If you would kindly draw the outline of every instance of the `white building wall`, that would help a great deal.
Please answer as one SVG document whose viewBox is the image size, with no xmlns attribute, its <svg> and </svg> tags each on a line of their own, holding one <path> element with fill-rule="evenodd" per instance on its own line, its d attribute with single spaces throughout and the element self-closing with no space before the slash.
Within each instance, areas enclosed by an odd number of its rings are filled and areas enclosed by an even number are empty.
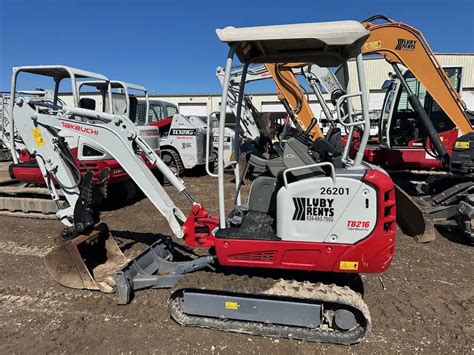
<svg viewBox="0 0 474 355">
<path fill-rule="evenodd" d="M 365 58 L 364 65 L 367 88 L 369 91 L 369 109 L 374 110 L 381 109 L 383 103 L 384 93 L 381 89 L 383 82 L 388 79 L 388 73 L 393 72 L 393 68 L 382 58 Z M 207 115 L 220 110 L 220 94 L 211 94 L 207 95 L 199 94 L 195 94 L 172 95 L 167 94 L 165 95 L 150 95 L 156 98 L 176 104 L 186 114 L 203 115 L 205 111 Z M 463 66 L 462 87 L 462 96 L 467 106 L 470 110 L 474 110 L 474 54 L 438 54 L 437 58 L 443 66 Z M 276 94 L 251 94 L 252 101 L 257 110 L 264 112 L 272 111 L 275 112 L 284 112 L 284 107 L 280 104 Z M 358 84 L 354 61 L 349 63 L 349 73 L 351 78 L 350 87 L 351 92 L 358 92 Z M 310 103 L 317 118 L 321 109 L 314 95 L 310 95 Z M 66 100 L 68 104 L 72 104 L 72 100 L 68 94 L 61 97 Z M 355 101 L 355 108 L 361 107 L 359 103 Z"/>
<path fill-rule="evenodd" d="M 374 110 L 381 109 L 385 93 L 381 89 L 383 82 L 388 79 L 388 73 L 393 72 L 393 68 L 382 58 L 374 58 L 365 58 L 364 65 L 367 89 L 369 90 L 369 109 Z M 454 65 L 463 67 L 462 88 L 462 96 L 469 109 L 474 110 L 474 54 L 438 54 L 437 57 L 441 64 L 445 66 L 450 66 Z M 214 95 L 156 95 L 160 99 L 174 103 L 179 106 L 180 104 L 193 103 L 199 104 L 206 103 L 207 113 L 209 114 L 220 109 L 220 95 L 216 94 Z M 257 110 L 264 112 L 284 112 L 284 108 L 279 102 L 276 94 L 252 94 L 252 101 Z M 349 73 L 351 78 L 350 87 L 351 92 L 358 92 L 358 84 L 355 66 L 355 61 L 349 62 Z M 310 99 L 315 115 L 318 116 L 321 109 L 313 95 L 310 95 Z M 359 102 L 354 102 L 356 108 L 360 107 Z M 197 112 L 202 112 L 201 106 Z"/>
</svg>

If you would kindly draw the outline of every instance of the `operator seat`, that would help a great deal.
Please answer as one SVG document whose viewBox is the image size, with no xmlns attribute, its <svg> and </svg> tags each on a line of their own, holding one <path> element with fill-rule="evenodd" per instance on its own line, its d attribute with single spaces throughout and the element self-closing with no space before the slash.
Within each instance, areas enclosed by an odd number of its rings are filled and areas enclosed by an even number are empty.
<svg viewBox="0 0 474 355">
<path fill-rule="evenodd" d="M 328 131 L 325 137 L 316 139 L 313 143 L 312 149 L 319 154 L 321 161 L 329 162 L 333 163 L 336 167 L 342 167 L 342 137 L 340 128 L 336 127 L 331 127 Z"/>
<path fill-rule="evenodd" d="M 81 98 L 79 101 L 79 108 L 81 108 L 91 110 L 95 110 L 96 108 L 96 102 L 94 99 L 90 98 Z"/>
</svg>

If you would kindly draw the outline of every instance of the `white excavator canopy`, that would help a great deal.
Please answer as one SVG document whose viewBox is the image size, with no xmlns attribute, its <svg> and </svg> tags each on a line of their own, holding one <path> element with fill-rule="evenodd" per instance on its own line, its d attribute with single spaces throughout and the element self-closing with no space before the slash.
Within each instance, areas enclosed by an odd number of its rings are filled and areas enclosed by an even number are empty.
<svg viewBox="0 0 474 355">
<path fill-rule="evenodd" d="M 111 80 L 110 83 L 110 87 L 113 89 L 137 90 L 138 91 L 146 92 L 147 90 L 146 88 L 140 85 L 125 82 L 116 80 Z M 80 83 L 81 88 L 83 86 L 89 86 L 94 87 L 100 90 L 101 89 L 107 89 L 108 86 L 106 82 L 102 81 L 84 81 Z"/>
<path fill-rule="evenodd" d="M 250 27 L 239 28 L 229 27 L 216 30 L 219 39 L 232 47 L 242 63 L 275 63 L 305 61 L 323 66 L 336 66 L 356 56 L 361 46 L 371 33 L 360 23 L 356 21 L 337 21 L 328 22 L 297 24 Z"/>
<path fill-rule="evenodd" d="M 104 75 L 71 67 L 62 65 L 41 65 L 37 66 L 28 66 L 14 67 L 12 72 L 16 72 L 20 71 L 40 75 L 52 77 L 60 79 L 71 77 L 80 78 L 89 78 L 99 80 L 109 81 L 109 79 Z"/>
</svg>

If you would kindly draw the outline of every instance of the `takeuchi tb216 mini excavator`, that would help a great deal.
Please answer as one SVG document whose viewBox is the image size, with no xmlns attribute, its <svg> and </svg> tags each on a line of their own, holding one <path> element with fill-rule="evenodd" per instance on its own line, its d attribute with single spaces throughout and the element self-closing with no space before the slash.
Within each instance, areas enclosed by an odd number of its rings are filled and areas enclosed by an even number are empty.
<svg viewBox="0 0 474 355">
<path fill-rule="evenodd" d="M 245 65 L 238 97 L 237 122 L 240 116 L 245 87 L 245 74 L 250 63 L 308 62 L 331 68 L 355 58 L 360 91 L 343 96 L 342 101 L 360 100 L 362 114 L 346 117 L 342 111 L 338 116 L 342 125 L 363 125 L 367 128 L 360 142 L 361 151 L 351 160 L 345 152 L 339 152 L 341 162 L 336 165 L 319 152 L 322 146 L 313 142 L 311 132 L 317 121 L 285 142 L 283 156 L 267 161 L 269 173 L 257 177 L 252 184 L 247 206 L 240 203 L 241 176 L 235 168 L 235 185 L 232 211 L 227 215 L 224 178 L 224 141 L 220 138 L 218 153 L 218 180 L 219 214 L 214 216 L 192 197 L 183 183 L 141 138 L 135 125 L 125 116 L 63 105 L 45 100 L 12 95 L 17 129 L 29 150 L 34 154 L 45 177 L 54 176 L 67 198 L 68 205 L 59 205 L 61 218 L 69 227 L 67 247 L 53 250 L 47 257 L 48 268 L 52 275 L 65 286 L 109 291 L 116 286 L 121 304 L 129 302 L 134 291 L 145 288 L 174 288 L 167 304 L 171 316 L 178 324 L 267 336 L 346 344 L 359 343 L 371 329 L 370 311 L 360 295 L 348 287 L 277 278 L 285 271 L 303 272 L 303 278 L 311 272 L 325 272 L 331 275 L 385 272 L 394 256 L 396 224 L 395 195 L 392 180 L 383 170 L 363 162 L 363 152 L 368 140 L 370 124 L 361 48 L 369 33 L 360 23 L 353 21 L 330 22 L 241 28 L 230 27 L 217 30 L 218 39 L 230 46 L 226 63 L 222 102 L 227 103 L 229 82 L 234 55 Z M 88 206 L 89 174 L 79 180 L 71 171 L 68 148 L 57 132 L 65 127 L 80 127 L 78 134 L 100 146 L 114 157 L 166 219 L 175 237 L 182 238 L 188 247 L 209 250 L 206 255 L 183 261 L 173 261 L 174 252 L 168 240 L 160 240 L 117 271 L 124 259 L 106 228 Z M 174 203 L 149 169 L 138 150 L 157 166 L 171 184 L 191 205 L 187 217 Z M 86 245 L 101 247 L 109 264 L 96 267 L 87 264 L 96 254 L 83 255 L 74 245 Z M 263 278 L 253 273 L 260 269 L 270 269 L 275 278 Z M 224 137 L 225 121 L 219 121 L 219 137 Z M 212 266 L 218 266 L 216 272 L 197 271 Z M 226 107 L 224 103 L 219 117 L 225 117 Z M 49 185 L 55 198 L 55 185 Z M 237 138 L 239 125 L 236 121 Z"/>
</svg>

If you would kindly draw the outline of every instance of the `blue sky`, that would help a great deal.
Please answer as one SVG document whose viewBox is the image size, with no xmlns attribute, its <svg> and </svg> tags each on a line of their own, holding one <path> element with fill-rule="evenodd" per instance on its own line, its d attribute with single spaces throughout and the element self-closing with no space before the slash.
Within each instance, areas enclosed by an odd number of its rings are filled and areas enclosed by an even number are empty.
<svg viewBox="0 0 474 355">
<path fill-rule="evenodd" d="M 216 37 L 215 29 L 227 26 L 245 26 L 352 19 L 362 20 L 375 14 L 383 14 L 412 25 L 422 31 L 433 49 L 438 52 L 474 52 L 474 0 L 369 0 L 311 1 L 247 0 L 231 1 L 197 0 L 193 1 L 149 0 L 0 0 L 0 90 L 8 90 L 12 66 L 43 64 L 64 64 L 102 73 L 111 78 L 142 84 L 152 91 L 163 93 L 215 93 L 220 91 L 220 86 L 214 75 L 216 66 L 223 65 L 227 49 Z"/>
</svg>

